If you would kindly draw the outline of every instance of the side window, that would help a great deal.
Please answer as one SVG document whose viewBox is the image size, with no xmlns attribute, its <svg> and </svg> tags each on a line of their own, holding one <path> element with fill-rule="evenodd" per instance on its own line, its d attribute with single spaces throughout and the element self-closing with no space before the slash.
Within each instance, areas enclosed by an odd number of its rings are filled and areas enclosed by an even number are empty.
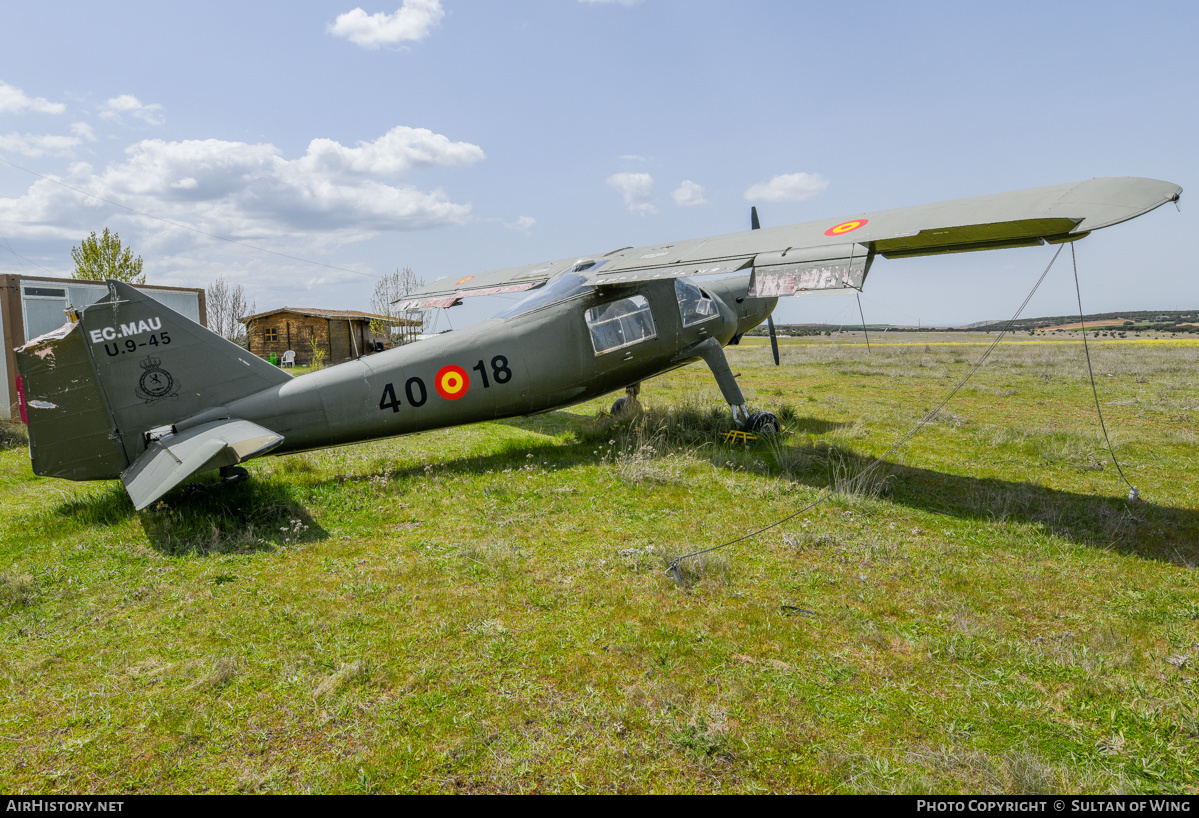
<svg viewBox="0 0 1199 818">
<path fill-rule="evenodd" d="M 678 300 L 683 326 L 688 327 L 718 316 L 719 312 L 714 300 L 696 285 L 682 278 L 677 278 L 675 282 L 676 296 Z"/>
<path fill-rule="evenodd" d="M 620 300 L 589 309 L 585 313 L 585 318 L 590 331 L 594 349 L 597 355 L 632 345 L 656 337 L 656 331 L 647 300 L 644 296 L 637 295 L 630 298 Z"/>
</svg>

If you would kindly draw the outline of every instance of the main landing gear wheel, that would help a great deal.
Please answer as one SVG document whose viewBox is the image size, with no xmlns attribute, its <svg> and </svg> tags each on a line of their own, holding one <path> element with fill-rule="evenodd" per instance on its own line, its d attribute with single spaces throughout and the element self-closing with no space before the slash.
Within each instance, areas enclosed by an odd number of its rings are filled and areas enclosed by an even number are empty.
<svg viewBox="0 0 1199 818">
<path fill-rule="evenodd" d="M 774 414 L 766 411 L 757 411 L 750 414 L 745 427 L 746 431 L 752 433 L 760 435 L 771 435 L 778 434 L 781 430 L 781 425 Z"/>
<path fill-rule="evenodd" d="M 610 411 L 610 415 L 617 416 L 627 411 L 640 409 L 637 397 L 640 391 L 640 383 L 636 383 L 625 388 L 626 394 L 614 402 Z"/>
<path fill-rule="evenodd" d="M 221 468 L 219 473 L 223 483 L 227 485 L 234 485 L 249 480 L 250 476 L 248 470 L 240 466 L 230 466 Z"/>
</svg>

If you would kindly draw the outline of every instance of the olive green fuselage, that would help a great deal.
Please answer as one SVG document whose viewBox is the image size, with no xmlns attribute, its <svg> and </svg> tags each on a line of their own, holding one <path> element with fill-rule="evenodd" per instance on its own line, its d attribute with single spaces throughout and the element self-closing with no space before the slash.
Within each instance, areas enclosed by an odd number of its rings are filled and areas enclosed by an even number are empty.
<svg viewBox="0 0 1199 818">
<path fill-rule="evenodd" d="M 227 404 L 228 416 L 250 420 L 285 437 L 276 454 L 534 413 L 585 401 L 628 386 L 697 359 L 690 349 L 712 337 L 723 346 L 764 320 L 778 300 L 745 298 L 747 274 L 704 285 L 715 298 L 720 314 L 684 328 L 673 280 L 651 281 L 617 291 L 594 290 L 512 318 L 493 318 L 467 328 L 312 373 Z M 652 338 L 597 355 L 584 316 L 586 309 L 635 294 L 648 299 L 656 333 Z"/>
</svg>

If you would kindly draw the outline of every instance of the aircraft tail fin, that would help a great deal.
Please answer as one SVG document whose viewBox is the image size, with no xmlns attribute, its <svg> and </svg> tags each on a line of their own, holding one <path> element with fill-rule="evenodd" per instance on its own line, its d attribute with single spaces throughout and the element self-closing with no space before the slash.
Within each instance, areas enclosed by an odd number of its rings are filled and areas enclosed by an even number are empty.
<svg viewBox="0 0 1199 818">
<path fill-rule="evenodd" d="M 140 459 L 154 441 L 174 425 L 192 419 L 188 426 L 199 427 L 199 421 L 229 419 L 223 407 L 233 401 L 291 380 L 290 375 L 124 283 L 110 280 L 108 295 L 82 310 L 77 322 L 33 341 L 16 352 L 29 419 L 31 452 L 35 473 L 78 480 L 115 478 Z"/>
</svg>

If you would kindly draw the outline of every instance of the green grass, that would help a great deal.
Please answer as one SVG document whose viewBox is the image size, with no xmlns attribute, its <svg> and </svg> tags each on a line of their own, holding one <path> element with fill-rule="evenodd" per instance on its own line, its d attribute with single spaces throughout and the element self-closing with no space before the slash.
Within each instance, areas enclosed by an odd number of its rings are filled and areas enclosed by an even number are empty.
<svg viewBox="0 0 1199 818">
<path fill-rule="evenodd" d="M 642 417 L 600 419 L 611 397 L 564 412 L 251 463 L 252 482 L 166 498 L 157 508 L 136 514 L 117 483 L 75 484 L 32 476 L 17 426 L 0 428 L 0 786 L 7 792 L 762 792 L 1195 792 L 1199 731 L 1195 668 L 1199 663 L 1199 483 L 1195 478 L 1199 344 L 1100 341 L 1091 345 L 1105 418 L 1123 468 L 1143 498 L 1129 505 L 1098 428 L 1079 346 L 1032 339 L 999 347 L 992 361 L 923 432 L 863 481 L 854 476 L 942 399 L 994 336 L 887 336 L 888 343 L 783 340 L 783 367 L 773 368 L 765 340 L 747 339 L 729 355 L 752 406 L 781 409 L 789 436 L 745 448 L 719 442 L 729 423 L 711 375 L 699 364 L 644 384 Z M 664 573 L 670 558 L 735 538 L 797 510 L 830 487 L 840 490 L 817 508 L 756 538 L 682 564 L 680 585 Z"/>
</svg>

